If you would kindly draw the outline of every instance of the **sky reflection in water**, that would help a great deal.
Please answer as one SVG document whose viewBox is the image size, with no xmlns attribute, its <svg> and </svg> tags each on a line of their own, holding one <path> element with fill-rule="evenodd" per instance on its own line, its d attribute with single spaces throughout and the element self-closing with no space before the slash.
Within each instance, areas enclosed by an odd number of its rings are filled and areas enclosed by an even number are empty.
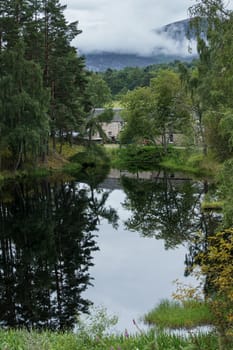
<svg viewBox="0 0 233 350">
<path fill-rule="evenodd" d="M 184 258 L 187 251 L 185 247 L 181 246 L 179 248 L 166 250 L 164 248 L 164 241 L 153 238 L 149 238 L 141 237 L 139 233 L 127 231 L 124 227 L 124 222 L 130 217 L 130 212 L 121 206 L 125 198 L 125 193 L 121 190 L 114 190 L 110 195 L 105 205 L 111 206 L 117 210 L 119 217 L 119 226 L 116 231 L 105 220 L 101 220 L 98 233 L 97 244 L 101 250 L 94 253 L 94 265 L 90 270 L 91 275 L 94 279 L 94 287 L 89 287 L 85 295 L 97 306 L 102 305 L 107 308 L 108 312 L 118 316 L 119 321 L 116 327 L 116 331 L 122 331 L 126 328 L 131 332 L 135 332 L 135 327 L 132 322 L 133 318 L 137 320 L 142 316 L 160 301 L 165 298 L 170 298 L 175 289 L 173 282 L 177 278 L 187 283 L 196 283 L 193 279 L 183 277 L 184 273 Z"/>
</svg>

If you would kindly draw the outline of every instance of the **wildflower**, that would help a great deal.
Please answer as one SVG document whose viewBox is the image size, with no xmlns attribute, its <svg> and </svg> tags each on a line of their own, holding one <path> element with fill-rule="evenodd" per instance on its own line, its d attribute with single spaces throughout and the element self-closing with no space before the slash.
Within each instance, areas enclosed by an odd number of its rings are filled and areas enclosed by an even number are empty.
<svg viewBox="0 0 233 350">
<path fill-rule="evenodd" d="M 143 332 L 140 328 L 135 320 L 136 319 L 133 319 L 133 323 L 136 328 L 137 328 L 140 333 L 144 333 Z"/>
<path fill-rule="evenodd" d="M 126 338 L 129 338 L 129 334 L 127 330 L 128 329 L 125 329 L 125 333 L 124 334 Z"/>
</svg>

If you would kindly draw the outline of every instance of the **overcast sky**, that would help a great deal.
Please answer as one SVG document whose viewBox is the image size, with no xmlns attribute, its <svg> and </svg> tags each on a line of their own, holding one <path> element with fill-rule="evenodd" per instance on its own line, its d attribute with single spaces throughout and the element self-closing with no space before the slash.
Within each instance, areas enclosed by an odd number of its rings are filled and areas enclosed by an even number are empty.
<svg viewBox="0 0 233 350">
<path fill-rule="evenodd" d="M 84 32 L 75 40 L 75 45 L 85 53 L 99 50 L 103 50 L 128 53 L 126 52 L 138 53 L 143 55 L 147 55 L 151 53 L 155 46 L 159 47 L 164 46 L 168 47 L 170 51 L 179 51 L 183 50 L 187 51 L 187 47 L 186 42 L 182 48 L 176 46 L 166 38 L 160 36 L 154 33 L 153 30 L 169 23 L 187 18 L 188 16 L 188 8 L 194 4 L 194 0 L 61 0 L 61 3 L 67 5 L 67 9 L 65 13 L 66 17 L 69 21 L 79 21 L 79 28 Z"/>
</svg>

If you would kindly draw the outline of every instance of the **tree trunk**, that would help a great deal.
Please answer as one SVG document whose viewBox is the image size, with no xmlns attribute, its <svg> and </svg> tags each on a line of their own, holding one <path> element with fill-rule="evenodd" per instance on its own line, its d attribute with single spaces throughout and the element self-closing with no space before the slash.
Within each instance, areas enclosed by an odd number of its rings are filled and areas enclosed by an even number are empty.
<svg viewBox="0 0 233 350">
<path fill-rule="evenodd" d="M 167 145 L 166 134 L 166 130 L 163 130 L 162 141 L 163 148 L 164 152 L 164 154 L 167 154 Z"/>
<path fill-rule="evenodd" d="M 53 150 L 55 153 L 56 149 L 56 145 L 55 124 L 55 83 L 53 80 L 51 83 L 51 119 L 52 123 L 51 132 L 52 140 Z"/>
<path fill-rule="evenodd" d="M 207 154 L 207 146 L 205 138 L 204 128 L 202 124 L 202 112 L 199 107 L 198 110 L 198 114 L 199 118 L 197 119 L 199 119 L 200 131 L 201 136 L 202 148 L 203 155 L 206 156 Z"/>
<path fill-rule="evenodd" d="M 60 129 L 60 143 L 59 154 L 63 153 L 62 152 L 62 150 L 64 142 L 64 137 L 62 132 Z"/>
<path fill-rule="evenodd" d="M 23 142 L 20 142 L 18 157 L 14 170 L 15 171 L 18 169 L 20 164 L 22 160 L 23 145 Z"/>
</svg>

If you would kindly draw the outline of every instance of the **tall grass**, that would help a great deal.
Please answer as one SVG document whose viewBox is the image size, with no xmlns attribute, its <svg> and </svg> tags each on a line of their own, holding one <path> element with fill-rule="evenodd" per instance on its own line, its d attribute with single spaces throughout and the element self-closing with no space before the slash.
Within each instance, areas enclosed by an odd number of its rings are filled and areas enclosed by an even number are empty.
<svg viewBox="0 0 233 350">
<path fill-rule="evenodd" d="M 173 148 L 169 150 L 168 154 L 164 157 L 163 158 L 160 164 L 163 167 L 173 171 L 180 171 L 185 172 L 196 175 L 200 174 L 200 175 L 204 173 L 202 166 L 203 159 L 203 155 L 200 153 L 190 153 L 188 152 L 184 149 Z"/>
<path fill-rule="evenodd" d="M 177 171 L 186 172 L 193 175 L 198 176 L 209 176 L 207 177 L 215 176 L 218 172 L 220 168 L 220 164 L 209 155 L 205 156 L 200 151 L 196 150 L 188 150 L 181 148 L 171 148 L 166 156 L 162 160 L 160 163 L 160 167 L 166 168 L 173 171 Z"/>
<path fill-rule="evenodd" d="M 16 331 L 10 330 L 8 331 L 0 330 L 0 349 L 3 350 L 217 350 L 217 341 L 215 336 L 211 334 L 207 335 L 200 335 L 185 337 L 163 333 L 159 333 L 158 335 L 152 330 L 145 334 L 131 335 L 126 334 L 105 336 L 101 337 L 92 337 L 91 335 L 87 338 L 82 338 L 82 335 L 78 335 L 70 332 L 59 333 L 55 332 L 39 332 L 31 331 L 31 332 L 20 330 Z"/>
<path fill-rule="evenodd" d="M 0 330 L 0 350 L 217 350 L 217 337 L 213 334 L 170 334 L 167 332 L 156 330 L 152 328 L 146 332 L 142 331 L 134 320 L 135 330 L 138 333 L 129 334 L 126 329 L 124 333 L 113 333 L 112 331 L 117 322 L 117 317 L 113 315 L 109 316 L 105 307 L 93 307 L 89 315 L 85 317 L 80 315 L 77 319 L 76 332 L 66 332 L 44 331 L 39 332 L 35 331 L 17 330 Z"/>
<path fill-rule="evenodd" d="M 205 302 L 193 300 L 187 300 L 182 302 L 174 301 L 164 300 L 144 317 L 146 323 L 164 328 L 177 329 L 190 329 L 198 326 L 207 325 L 211 325 L 213 317 L 208 306 Z"/>
</svg>

